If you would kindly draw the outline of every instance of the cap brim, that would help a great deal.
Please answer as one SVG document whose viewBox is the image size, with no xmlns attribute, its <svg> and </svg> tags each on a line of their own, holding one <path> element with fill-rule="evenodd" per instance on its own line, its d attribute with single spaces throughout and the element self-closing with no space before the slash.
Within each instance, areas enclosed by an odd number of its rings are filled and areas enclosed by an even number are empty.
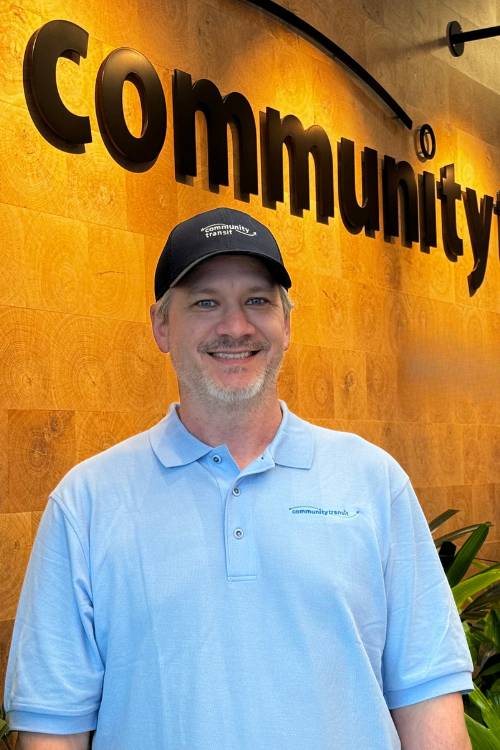
<svg viewBox="0 0 500 750">
<path fill-rule="evenodd" d="M 221 249 L 208 253 L 200 258 L 198 258 L 188 266 L 171 282 L 170 287 L 171 288 L 178 284 L 188 273 L 198 265 L 208 259 L 220 255 L 245 255 L 258 258 L 263 261 L 279 284 L 287 289 L 291 287 L 292 283 L 289 275 L 283 265 L 269 257 L 268 255 L 254 251 L 234 249 L 229 250 L 225 249 Z"/>
</svg>

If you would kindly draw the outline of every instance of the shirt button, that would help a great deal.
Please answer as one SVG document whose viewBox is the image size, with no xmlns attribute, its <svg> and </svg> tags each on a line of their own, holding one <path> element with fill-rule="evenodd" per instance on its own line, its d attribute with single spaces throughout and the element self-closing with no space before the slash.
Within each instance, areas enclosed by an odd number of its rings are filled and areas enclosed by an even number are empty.
<svg viewBox="0 0 500 750">
<path fill-rule="evenodd" d="M 214 463 L 218 464 L 221 463 L 222 459 L 219 455 L 213 455 L 212 459 Z"/>
<path fill-rule="evenodd" d="M 240 528 L 236 528 L 233 532 L 233 536 L 237 539 L 241 539 L 244 535 L 244 531 Z"/>
<path fill-rule="evenodd" d="M 239 496 L 241 493 L 241 491 L 239 487 L 234 487 L 232 491 L 232 494 L 235 496 Z"/>
</svg>

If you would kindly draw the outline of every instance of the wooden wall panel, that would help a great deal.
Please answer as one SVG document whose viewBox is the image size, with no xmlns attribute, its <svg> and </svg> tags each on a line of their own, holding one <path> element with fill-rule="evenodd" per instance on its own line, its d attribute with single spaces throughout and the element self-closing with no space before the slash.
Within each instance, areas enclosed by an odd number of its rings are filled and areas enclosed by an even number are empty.
<svg viewBox="0 0 500 750">
<path fill-rule="evenodd" d="M 0 83 L 1 97 L 3 102 L 25 109 L 26 103 L 23 88 L 23 75 L 22 56 L 27 43 L 33 33 L 41 24 L 41 16 L 34 12 L 30 4 L 15 4 L 3 2 L 0 7 L 0 26 L 2 30 L 0 41 L 0 57 L 2 61 L 0 72 Z"/>
<path fill-rule="evenodd" d="M 50 395 L 51 382 L 50 377 L 50 358 L 51 330 L 57 317 L 54 313 L 46 313 L 31 309 L 13 307 L 0 307 L 0 409 L 14 408 L 33 409 L 54 405 Z"/>
<path fill-rule="evenodd" d="M 355 78 L 316 47 L 264 13 L 239 0 L 36 0 L 0 1 L 0 96 L 2 125 L 0 143 L 0 657 L 0 681 L 22 576 L 48 493 L 71 465 L 157 422 L 179 395 L 171 362 L 157 351 L 150 329 L 154 268 L 170 228 L 183 218 L 221 204 L 249 211 L 275 231 L 293 280 L 292 342 L 279 381 L 279 393 L 297 414 L 327 427 L 357 432 L 392 453 L 410 475 L 428 518 L 451 506 L 462 509 L 449 528 L 488 519 L 494 522 L 484 553 L 492 559 L 500 557 L 500 400 L 498 396 L 498 352 L 500 348 L 500 280 L 498 216 L 493 218 L 485 281 L 471 299 L 466 282 L 474 262 L 463 204 L 457 204 L 457 228 L 464 241 L 464 256 L 452 264 L 443 251 L 441 216 L 437 202 L 438 247 L 428 252 L 383 238 L 383 226 L 374 238 L 348 232 L 342 222 L 338 205 L 337 142 L 343 136 L 355 141 L 357 191 L 361 189 L 361 151 L 364 145 L 410 163 L 416 174 L 455 162 L 457 182 L 494 197 L 500 184 L 499 39 L 473 43 L 462 58 L 452 59 L 443 40 L 447 21 L 455 17 L 464 27 L 496 25 L 500 20 L 497 0 L 434 2 L 342 0 L 324 3 L 282 2 L 329 36 L 363 64 L 401 102 L 418 124 L 430 120 L 437 137 L 436 159 L 422 164 L 415 155 L 414 136 Z M 235 198 L 231 135 L 229 139 L 230 185 L 215 190 L 208 183 L 205 123 L 197 114 L 198 175 L 178 182 L 174 169 L 171 78 L 175 68 L 212 80 L 223 94 L 240 90 L 252 105 L 257 127 L 267 106 L 300 117 L 304 127 L 319 123 L 329 135 L 334 158 L 335 217 L 325 224 L 315 220 L 315 180 L 311 177 L 311 210 L 295 217 L 290 210 L 288 161 L 284 166 L 285 201 L 272 209 L 263 204 L 262 189 L 246 203 Z M 144 53 L 157 69 L 165 92 L 168 124 L 165 144 L 155 164 L 143 172 L 127 171 L 110 156 L 99 132 L 94 101 L 95 76 L 104 57 L 117 46 L 132 46 Z M 28 113 L 23 88 L 23 54 L 31 34 L 43 23 L 58 18 L 69 19 L 89 31 L 88 56 L 78 64 L 62 59 L 56 72 L 62 98 L 73 112 L 91 117 L 92 142 L 79 154 L 57 149 L 41 136 Z M 137 92 L 128 83 L 123 94 L 127 121 L 135 133 L 141 122 Z"/>
<path fill-rule="evenodd" d="M 297 411 L 300 404 L 298 388 L 299 377 L 298 370 L 300 359 L 300 349 L 299 345 L 291 343 L 289 348 L 284 358 L 278 381 L 278 390 L 280 398 L 284 400 L 292 411 Z"/>
<path fill-rule="evenodd" d="M 74 413 L 69 411 L 21 410 L 10 410 L 8 414 L 8 493 L 5 504 L 2 508 L 3 512 L 17 513 L 44 509 L 48 495 L 58 481 L 76 462 Z"/>
<path fill-rule="evenodd" d="M 3 511 L 3 508 L 7 502 L 8 494 L 8 418 L 8 412 L 4 409 L 0 409 L 0 516 Z"/>
<path fill-rule="evenodd" d="M 76 412 L 75 419 L 76 451 L 75 464 L 110 447 L 118 442 L 147 429 L 157 422 L 164 416 L 166 410 L 160 403 L 151 410 L 142 410 L 134 412 Z"/>
<path fill-rule="evenodd" d="M 335 414 L 333 366 L 332 351 L 324 347 L 315 347 L 302 344 L 299 348 L 298 381 L 298 395 L 301 411 L 309 415 L 311 419 L 318 419 L 333 418 Z"/>
<path fill-rule="evenodd" d="M 335 350 L 333 354 L 335 416 L 341 419 L 367 419 L 367 388 L 366 365 L 366 353 L 357 351 Z"/>
<path fill-rule="evenodd" d="M 4 129 L 0 143 L 0 163 L 2 167 L 2 178 L 0 182 L 0 202 L 58 215 L 68 216 L 68 206 L 70 199 L 67 168 L 67 154 L 55 148 L 51 147 L 40 137 L 26 108 L 14 106 L 2 100 L 2 119 L 9 125 Z M 76 166 L 72 160 L 71 167 Z"/>
<path fill-rule="evenodd" d="M 20 513 L 1 513 L 0 518 L 0 538 L 3 542 L 0 546 L 0 570 L 2 574 L 0 580 L 0 621 L 11 620 L 15 615 L 18 598 L 31 547 L 31 519 L 29 511 Z"/>
<path fill-rule="evenodd" d="M 7 620 L 0 620 L 0 683 L 3 686 L 10 646 L 14 622 L 14 618 Z M 15 747 L 17 733 L 13 733 L 11 737 L 9 734 L 9 742 L 11 743 L 11 747 Z"/>
</svg>

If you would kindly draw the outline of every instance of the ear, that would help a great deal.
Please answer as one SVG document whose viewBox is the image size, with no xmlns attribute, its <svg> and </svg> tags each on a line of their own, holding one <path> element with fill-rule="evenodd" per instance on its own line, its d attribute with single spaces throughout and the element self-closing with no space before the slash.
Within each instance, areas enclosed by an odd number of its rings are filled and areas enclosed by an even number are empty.
<svg viewBox="0 0 500 750">
<path fill-rule="evenodd" d="M 289 349 L 291 336 L 291 315 L 289 314 L 285 318 L 284 322 L 285 336 L 283 350 L 286 351 Z"/>
<path fill-rule="evenodd" d="M 168 318 L 165 320 L 158 312 L 156 304 L 152 304 L 150 308 L 150 315 L 153 335 L 160 350 L 165 353 L 169 353 L 169 335 Z"/>
</svg>

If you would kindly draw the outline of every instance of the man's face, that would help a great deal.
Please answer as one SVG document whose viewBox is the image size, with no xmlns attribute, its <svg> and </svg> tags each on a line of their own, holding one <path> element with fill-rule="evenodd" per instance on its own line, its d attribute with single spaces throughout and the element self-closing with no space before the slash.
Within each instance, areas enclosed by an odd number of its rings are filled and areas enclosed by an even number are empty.
<svg viewBox="0 0 500 750">
<path fill-rule="evenodd" d="M 285 318 L 278 288 L 264 264 L 254 256 L 220 255 L 203 261 L 173 289 L 166 322 L 153 320 L 154 335 L 161 350 L 170 353 L 179 382 L 182 397 L 189 395 L 206 400 L 216 400 L 228 403 L 242 402 L 255 397 L 274 386 L 284 353 L 289 344 L 290 333 L 289 318 Z"/>
</svg>

